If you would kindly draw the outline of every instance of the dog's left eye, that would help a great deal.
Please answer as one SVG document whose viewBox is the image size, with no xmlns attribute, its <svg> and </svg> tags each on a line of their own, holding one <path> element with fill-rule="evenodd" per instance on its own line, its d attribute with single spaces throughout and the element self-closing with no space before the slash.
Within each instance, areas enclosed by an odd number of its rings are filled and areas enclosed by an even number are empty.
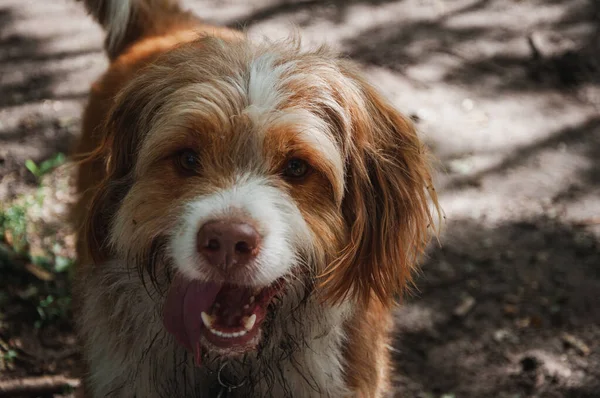
<svg viewBox="0 0 600 398">
<path fill-rule="evenodd" d="M 199 159 L 197 153 L 192 150 L 183 150 L 176 155 L 175 162 L 178 169 L 183 172 L 187 174 L 194 174 L 198 172 L 200 164 Z"/>
<path fill-rule="evenodd" d="M 299 179 L 307 175 L 310 170 L 310 167 L 306 161 L 297 158 L 293 158 L 288 161 L 285 166 L 283 170 L 283 175 L 290 179 Z"/>
</svg>

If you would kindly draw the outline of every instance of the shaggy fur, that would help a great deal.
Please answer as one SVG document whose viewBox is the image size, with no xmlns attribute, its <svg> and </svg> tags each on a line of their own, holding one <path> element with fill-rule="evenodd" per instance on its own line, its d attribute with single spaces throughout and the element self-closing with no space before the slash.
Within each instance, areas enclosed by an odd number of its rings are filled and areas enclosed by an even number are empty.
<svg viewBox="0 0 600 398">
<path fill-rule="evenodd" d="M 393 300 L 407 288 L 417 258 L 427 243 L 432 217 L 427 198 L 438 204 L 431 183 L 426 152 L 410 122 L 391 107 L 360 75 L 354 66 L 323 49 L 311 52 L 301 51 L 296 43 L 253 44 L 237 31 L 207 25 L 181 9 L 175 0 L 84 0 L 89 12 L 107 29 L 106 49 L 112 64 L 93 86 L 83 120 L 83 133 L 76 152 L 80 160 L 77 186 L 81 196 L 72 213 L 78 230 L 79 267 L 76 280 L 77 318 L 89 375 L 85 383 L 89 397 L 212 397 L 216 396 L 329 397 L 347 396 L 382 397 L 388 391 L 390 371 L 388 346 Z M 219 279 L 195 252 L 197 227 L 210 218 L 242 216 L 256 227 L 265 241 L 250 273 L 227 282 L 261 287 L 283 278 L 287 285 L 270 303 L 257 348 L 238 356 L 206 347 L 201 366 L 195 366 L 193 356 L 164 329 L 161 317 L 166 292 L 174 276 L 203 280 Z M 290 158 L 305 160 L 311 171 L 299 181 L 287 178 L 281 172 Z M 185 149 L 198 154 L 199 167 L 190 174 L 182 172 L 176 160 Z"/>
</svg>

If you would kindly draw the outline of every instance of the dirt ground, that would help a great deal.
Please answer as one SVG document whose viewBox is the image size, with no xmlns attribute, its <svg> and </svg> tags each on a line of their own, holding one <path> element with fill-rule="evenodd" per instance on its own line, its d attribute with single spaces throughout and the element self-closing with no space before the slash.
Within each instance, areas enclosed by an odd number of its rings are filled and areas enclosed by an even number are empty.
<svg viewBox="0 0 600 398">
<path fill-rule="evenodd" d="M 392 348 L 397 368 L 394 385 L 398 397 L 442 398 L 497 397 L 600 397 L 600 3 L 596 0 L 255 0 L 210 0 L 186 2 L 209 21 L 246 28 L 253 37 L 282 38 L 297 28 L 309 46 L 326 42 L 362 65 L 367 75 L 399 108 L 412 117 L 438 160 L 437 187 L 446 218 L 439 244 L 432 244 L 416 282 L 418 289 L 397 312 L 397 334 Z M 78 349 L 70 323 L 68 273 L 58 269 L 72 256 L 72 236 L 61 221 L 70 196 L 68 164 L 36 176 L 26 162 L 38 164 L 66 152 L 77 133 L 81 110 L 90 84 L 106 65 L 102 52 L 102 32 L 84 13 L 80 4 L 70 0 L 41 1 L 0 0 L 0 193 L 5 221 L 14 218 L 6 209 L 26 209 L 28 223 L 42 226 L 27 234 L 26 250 L 17 251 L 14 229 L 0 237 L 0 383 L 23 376 L 60 375 L 77 378 Z M 46 263 L 35 265 L 35 251 L 50 254 Z"/>
</svg>

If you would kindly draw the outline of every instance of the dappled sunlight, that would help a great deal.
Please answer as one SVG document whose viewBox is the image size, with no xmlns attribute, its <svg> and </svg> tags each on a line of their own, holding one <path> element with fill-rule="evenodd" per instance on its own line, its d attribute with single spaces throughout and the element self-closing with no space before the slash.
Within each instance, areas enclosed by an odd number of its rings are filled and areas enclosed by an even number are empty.
<svg viewBox="0 0 600 398">
<path fill-rule="evenodd" d="M 430 244 L 413 290 L 396 312 L 396 337 L 390 347 L 397 370 L 393 383 L 399 396 L 430 398 L 595 397 L 600 388 L 600 308 L 597 304 L 600 287 L 600 68 L 600 7 L 595 0 L 227 0 L 190 0 L 184 2 L 208 21 L 246 29 L 252 38 L 278 40 L 299 32 L 306 48 L 325 43 L 358 63 L 370 81 L 415 124 L 435 159 L 435 184 L 445 216 L 439 243 Z M 73 259 L 73 235 L 64 225 L 66 206 L 73 199 L 69 167 L 60 155 L 68 153 L 80 129 L 81 113 L 90 85 L 106 68 L 101 30 L 85 13 L 80 2 L 66 0 L 29 2 L 6 0 L 0 6 L 0 264 L 9 275 L 0 288 L 0 380 L 11 375 L 54 374 L 77 375 L 78 348 L 71 329 L 69 272 Z"/>
</svg>

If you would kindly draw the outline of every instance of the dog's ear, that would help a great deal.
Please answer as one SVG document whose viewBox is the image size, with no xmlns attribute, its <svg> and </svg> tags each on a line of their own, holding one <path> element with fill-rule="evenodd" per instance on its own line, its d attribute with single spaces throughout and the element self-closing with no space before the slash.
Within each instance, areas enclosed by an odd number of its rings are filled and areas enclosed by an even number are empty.
<svg viewBox="0 0 600 398">
<path fill-rule="evenodd" d="M 430 236 L 428 228 L 433 226 L 434 210 L 439 212 L 437 197 L 432 185 L 427 153 L 412 124 L 398 112 L 355 72 L 349 71 L 350 78 L 357 84 L 352 93 L 354 98 L 349 107 L 351 115 L 351 146 L 347 149 L 348 154 L 345 198 L 342 203 L 345 221 L 348 227 L 348 243 L 336 260 L 328 267 L 323 276 L 326 298 L 335 302 L 342 300 L 348 295 L 365 304 L 372 298 L 376 298 L 387 304 L 391 304 L 396 296 L 404 291 L 411 281 L 412 271 Z M 433 206 L 430 210 L 430 198 Z"/>
<path fill-rule="evenodd" d="M 80 170 L 98 167 L 102 167 L 104 171 L 102 180 L 88 194 L 91 198 L 85 201 L 89 205 L 84 213 L 84 218 L 80 228 L 81 239 L 84 247 L 81 248 L 94 263 L 99 263 L 105 261 L 110 257 L 109 232 L 113 218 L 120 204 L 133 183 L 133 172 L 136 160 L 142 122 L 140 112 L 144 108 L 139 97 L 129 96 L 125 94 L 116 99 L 115 104 L 108 116 L 105 123 L 98 128 L 103 141 L 93 152 L 86 154 L 80 162 Z"/>
</svg>

